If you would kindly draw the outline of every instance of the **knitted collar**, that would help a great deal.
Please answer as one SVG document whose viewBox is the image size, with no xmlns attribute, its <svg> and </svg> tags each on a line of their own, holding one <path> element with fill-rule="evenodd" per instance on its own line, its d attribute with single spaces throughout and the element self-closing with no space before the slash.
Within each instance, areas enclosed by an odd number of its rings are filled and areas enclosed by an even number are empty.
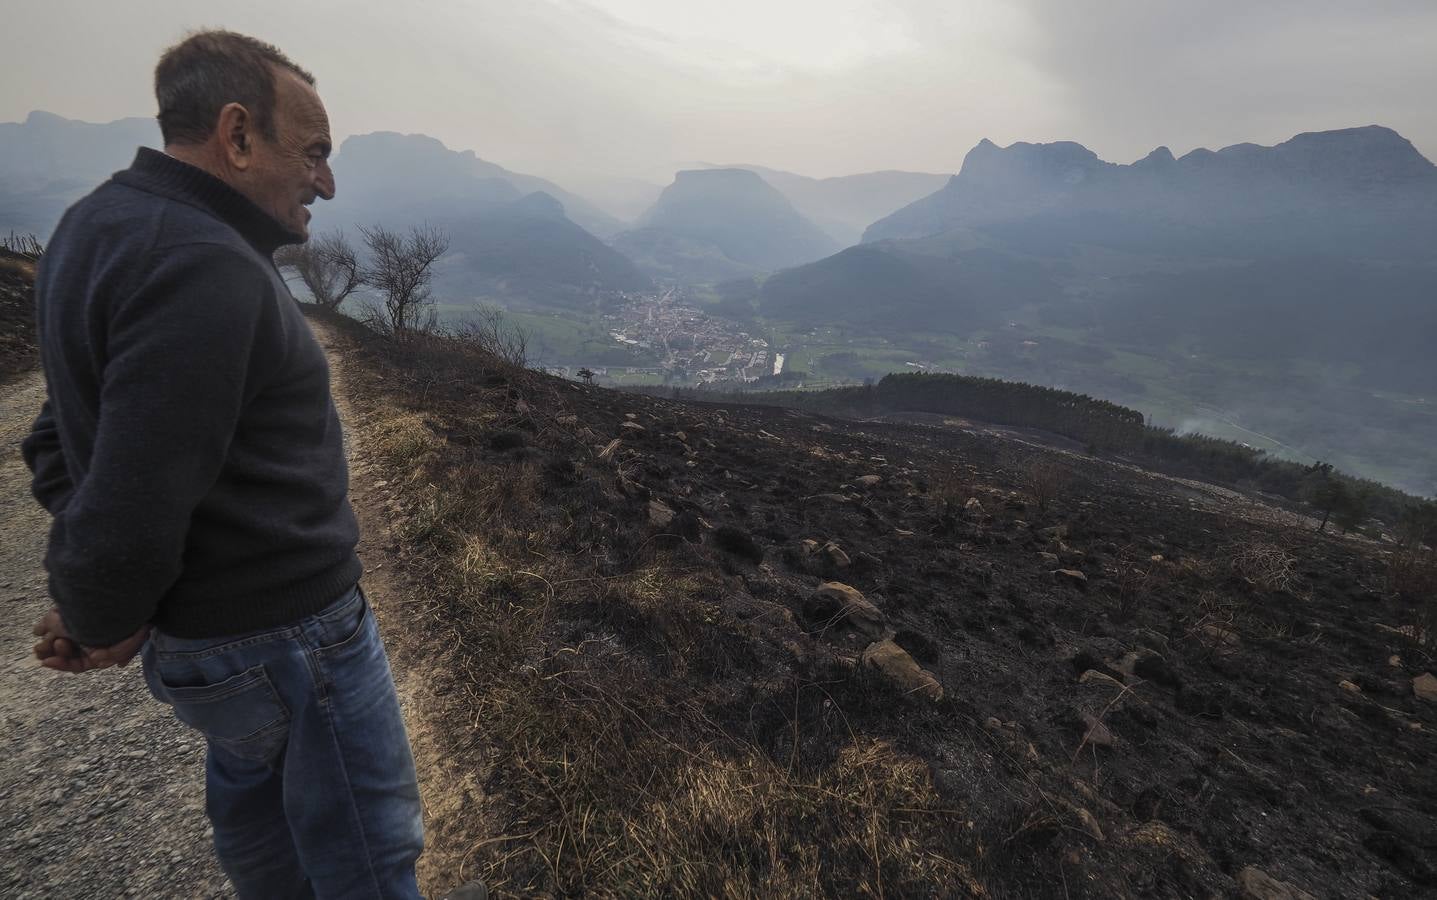
<svg viewBox="0 0 1437 900">
<path fill-rule="evenodd" d="M 279 246 L 302 242 L 303 237 L 290 231 L 233 187 L 203 170 L 148 147 L 140 147 L 130 168 L 116 173 L 113 178 L 116 182 L 201 208 L 228 224 L 257 249 L 266 255 L 272 254 Z"/>
</svg>

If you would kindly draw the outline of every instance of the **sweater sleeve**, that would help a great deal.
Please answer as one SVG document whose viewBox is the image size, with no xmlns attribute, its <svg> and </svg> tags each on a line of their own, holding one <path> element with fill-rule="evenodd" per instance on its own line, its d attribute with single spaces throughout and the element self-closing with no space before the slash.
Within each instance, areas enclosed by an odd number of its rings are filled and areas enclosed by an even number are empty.
<svg viewBox="0 0 1437 900">
<path fill-rule="evenodd" d="M 89 468 L 53 522 L 46 560 L 51 592 L 69 632 L 84 645 L 105 646 L 126 638 L 153 617 L 162 598 L 181 573 L 191 515 L 218 479 L 242 411 L 283 347 L 272 288 L 255 263 L 230 248 L 202 243 L 175 248 L 150 257 L 134 291 L 114 300 L 109 310 L 96 437 Z"/>
<path fill-rule="evenodd" d="M 50 403 L 47 398 L 29 434 L 21 443 L 22 456 L 33 477 L 31 488 L 34 497 L 50 514 L 57 514 L 64 506 L 73 491 L 73 486 L 63 452 L 58 428 L 54 419 Z"/>
</svg>

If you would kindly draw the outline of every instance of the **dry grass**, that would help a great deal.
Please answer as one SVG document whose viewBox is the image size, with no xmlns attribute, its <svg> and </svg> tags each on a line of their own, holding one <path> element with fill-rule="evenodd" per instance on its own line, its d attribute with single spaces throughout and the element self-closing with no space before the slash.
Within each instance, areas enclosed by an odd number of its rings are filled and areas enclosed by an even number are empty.
<svg viewBox="0 0 1437 900">
<path fill-rule="evenodd" d="M 1253 543 L 1234 548 L 1229 559 L 1232 571 L 1254 585 L 1268 591 L 1289 591 L 1293 588 L 1295 557 L 1278 545 L 1265 543 Z"/>
</svg>

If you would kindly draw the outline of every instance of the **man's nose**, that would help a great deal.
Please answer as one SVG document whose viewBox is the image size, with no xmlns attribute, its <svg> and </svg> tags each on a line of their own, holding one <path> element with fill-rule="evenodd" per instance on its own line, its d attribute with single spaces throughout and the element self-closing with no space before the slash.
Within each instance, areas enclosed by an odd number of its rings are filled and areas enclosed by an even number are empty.
<svg viewBox="0 0 1437 900">
<path fill-rule="evenodd" d="M 326 200 L 332 200 L 336 193 L 336 187 L 335 178 L 327 160 L 323 160 L 316 168 L 315 188 L 319 196 Z"/>
</svg>

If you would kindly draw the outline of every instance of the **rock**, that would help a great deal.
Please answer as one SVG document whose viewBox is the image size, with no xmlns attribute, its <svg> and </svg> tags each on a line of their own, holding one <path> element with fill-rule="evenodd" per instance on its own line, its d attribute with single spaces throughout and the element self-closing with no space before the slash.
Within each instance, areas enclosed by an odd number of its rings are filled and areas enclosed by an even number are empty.
<svg viewBox="0 0 1437 900">
<path fill-rule="evenodd" d="M 832 564 L 838 568 L 847 568 L 851 563 L 849 556 L 835 543 L 830 541 L 822 548 L 824 553 Z"/>
<path fill-rule="evenodd" d="M 1055 566 L 1059 563 L 1059 558 L 1057 554 L 1045 551 L 1039 553 L 1040 561 L 1046 565 Z"/>
<path fill-rule="evenodd" d="M 840 624 L 844 624 L 873 639 L 878 639 L 884 634 L 887 624 L 885 615 L 856 589 L 840 582 L 825 582 L 805 602 L 804 614 L 812 621 L 821 623 L 827 628 Z"/>
<path fill-rule="evenodd" d="M 555 422 L 562 426 L 573 426 L 578 424 L 579 420 L 578 416 L 573 414 L 568 414 L 556 417 Z"/>
<path fill-rule="evenodd" d="M 982 515 L 984 511 L 982 504 L 976 497 L 968 499 L 964 506 L 964 511 L 972 515 Z"/>
<path fill-rule="evenodd" d="M 876 669 L 906 694 L 915 694 L 933 701 L 941 700 L 943 695 L 942 687 L 933 675 L 919 666 L 909 653 L 892 640 L 882 640 L 872 644 L 862 653 L 862 663 Z"/>
<path fill-rule="evenodd" d="M 648 517 L 651 524 L 661 528 L 667 527 L 675 518 L 677 512 L 659 500 L 651 500 L 648 505 Z"/>
<path fill-rule="evenodd" d="M 1164 561 L 1164 556 L 1161 554 L 1154 554 L 1150 556 L 1150 561 L 1156 563 L 1160 563 Z"/>
<path fill-rule="evenodd" d="M 1240 646 L 1241 639 L 1231 626 L 1222 625 L 1210 623 L 1202 626 L 1201 631 L 1210 641 L 1214 645 L 1218 647 L 1220 652 L 1232 652 Z"/>
<path fill-rule="evenodd" d="M 1117 739 L 1102 721 L 1088 713 L 1080 711 L 1079 715 L 1087 729 L 1083 739 L 1087 743 L 1104 747 L 1112 747 L 1117 743 Z"/>
<path fill-rule="evenodd" d="M 1389 667 L 1398 668 L 1402 668 L 1402 661 L 1399 655 L 1394 654 L 1388 657 L 1388 663 Z"/>
<path fill-rule="evenodd" d="M 863 487 L 870 488 L 877 486 L 883 480 L 881 476 L 874 474 L 865 475 L 855 479 L 855 483 Z"/>
<path fill-rule="evenodd" d="M 821 546 L 817 540 L 811 539 L 803 539 L 799 544 L 800 550 L 804 556 L 811 556 L 817 553 Z"/>
<path fill-rule="evenodd" d="M 678 431 L 674 433 L 674 437 L 678 440 L 683 443 L 688 443 L 688 435 L 683 431 Z"/>
<path fill-rule="evenodd" d="M 624 414 L 626 419 L 632 421 L 637 419 L 637 413 L 629 412 Z"/>
<path fill-rule="evenodd" d="M 1055 569 L 1052 574 L 1060 581 L 1064 582 L 1085 590 L 1088 583 L 1088 578 L 1083 572 L 1072 569 Z"/>
<path fill-rule="evenodd" d="M 635 433 L 644 432 L 646 429 L 638 423 L 633 421 L 624 421 L 621 426 L 624 430 L 630 431 Z"/>
<path fill-rule="evenodd" d="M 1339 688 L 1349 693 L 1358 694 L 1362 693 L 1362 689 L 1356 684 L 1349 680 L 1343 680 L 1338 683 Z"/>
<path fill-rule="evenodd" d="M 1314 900 L 1313 896 L 1284 882 L 1275 879 L 1256 867 L 1248 866 L 1239 872 L 1236 879 L 1241 896 L 1247 900 Z"/>
<path fill-rule="evenodd" d="M 1414 678 L 1412 683 L 1414 695 L 1419 699 L 1429 702 L 1437 703 L 1437 679 L 1429 671 L 1422 675 Z"/>
<path fill-rule="evenodd" d="M 1077 808 L 1077 813 L 1079 821 L 1084 830 L 1096 840 L 1100 842 L 1105 841 L 1105 836 L 1101 828 L 1095 818 L 1088 810 L 1081 808 Z"/>
</svg>

